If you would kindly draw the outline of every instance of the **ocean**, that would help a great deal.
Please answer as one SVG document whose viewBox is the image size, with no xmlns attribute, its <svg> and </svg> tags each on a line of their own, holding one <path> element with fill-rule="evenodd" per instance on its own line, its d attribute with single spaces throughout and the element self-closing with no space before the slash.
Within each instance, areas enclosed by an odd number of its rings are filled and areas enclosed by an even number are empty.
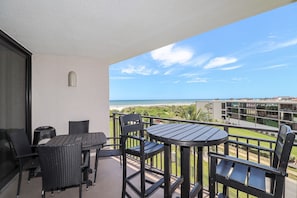
<svg viewBox="0 0 297 198">
<path fill-rule="evenodd" d="M 195 104 L 196 101 L 200 99 L 169 99 L 165 100 L 165 99 L 163 100 L 110 100 L 110 109 L 116 109 L 120 110 L 123 108 L 131 106 L 149 106 L 166 105 L 184 105 Z"/>
</svg>

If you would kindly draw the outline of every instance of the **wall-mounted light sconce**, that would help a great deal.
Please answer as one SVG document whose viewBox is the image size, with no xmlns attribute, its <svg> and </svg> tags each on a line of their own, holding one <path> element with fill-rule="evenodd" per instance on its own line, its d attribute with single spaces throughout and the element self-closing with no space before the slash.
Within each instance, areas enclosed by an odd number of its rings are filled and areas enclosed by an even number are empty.
<svg viewBox="0 0 297 198">
<path fill-rule="evenodd" d="M 70 71 L 68 74 L 68 87 L 76 87 L 77 85 L 77 76 L 75 72 L 74 71 Z"/>
</svg>

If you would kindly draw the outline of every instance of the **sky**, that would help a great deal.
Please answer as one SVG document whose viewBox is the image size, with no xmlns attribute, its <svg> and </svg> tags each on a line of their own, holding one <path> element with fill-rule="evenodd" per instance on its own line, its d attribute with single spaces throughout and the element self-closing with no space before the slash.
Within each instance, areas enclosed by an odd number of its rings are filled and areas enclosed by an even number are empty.
<svg viewBox="0 0 297 198">
<path fill-rule="evenodd" d="M 297 3 L 294 3 L 232 24 L 189 38 L 115 64 L 110 66 L 110 100 L 117 100 L 188 99 L 218 99 L 241 98 L 259 98 L 288 96 L 297 97 Z"/>
</svg>

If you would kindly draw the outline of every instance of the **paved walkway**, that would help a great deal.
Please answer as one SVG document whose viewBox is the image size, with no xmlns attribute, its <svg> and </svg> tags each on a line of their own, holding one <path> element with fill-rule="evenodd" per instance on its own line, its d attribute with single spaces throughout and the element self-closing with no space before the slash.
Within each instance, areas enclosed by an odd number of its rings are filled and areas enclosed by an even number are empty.
<svg viewBox="0 0 297 198">
<path fill-rule="evenodd" d="M 278 130 L 278 128 L 277 127 L 273 127 L 261 124 L 254 123 L 246 121 L 234 119 L 230 118 L 230 123 L 236 125 L 244 127 L 253 127 L 266 129 L 273 130 Z"/>
</svg>

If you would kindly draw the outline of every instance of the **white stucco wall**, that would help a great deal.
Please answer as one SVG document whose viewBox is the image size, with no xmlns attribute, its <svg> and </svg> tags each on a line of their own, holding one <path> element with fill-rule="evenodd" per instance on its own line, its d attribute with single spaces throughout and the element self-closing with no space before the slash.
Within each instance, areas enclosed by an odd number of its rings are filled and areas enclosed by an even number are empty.
<svg viewBox="0 0 297 198">
<path fill-rule="evenodd" d="M 89 132 L 96 131 L 102 131 L 108 134 L 109 128 L 109 66 L 100 64 L 100 61 L 94 59 L 75 57 L 62 56 L 44 55 L 33 55 L 32 60 L 32 133 L 38 126 L 53 126 L 56 130 L 57 134 L 68 134 L 68 120 L 90 120 Z M 77 87 L 68 87 L 68 73 L 71 71 L 75 71 L 77 75 Z"/>
</svg>

